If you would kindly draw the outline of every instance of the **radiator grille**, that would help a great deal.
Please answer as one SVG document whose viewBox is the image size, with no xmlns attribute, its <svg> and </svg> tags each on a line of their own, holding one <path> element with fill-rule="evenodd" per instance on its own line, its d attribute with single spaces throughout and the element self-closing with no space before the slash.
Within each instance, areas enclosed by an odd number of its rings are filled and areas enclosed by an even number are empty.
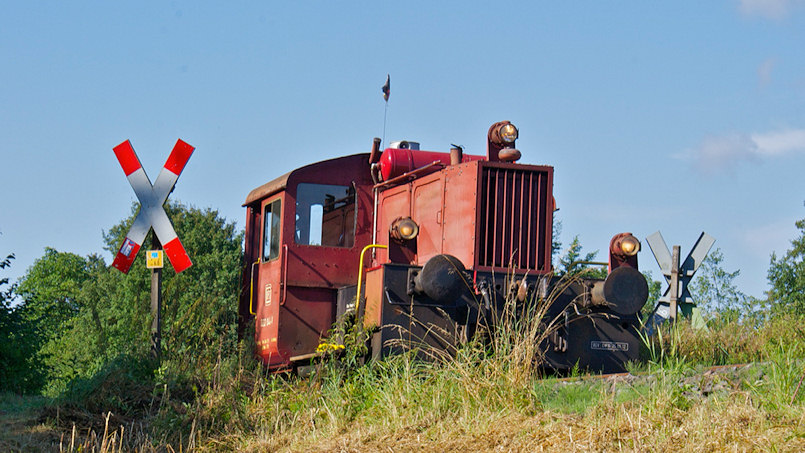
<svg viewBox="0 0 805 453">
<path fill-rule="evenodd" d="M 512 168 L 512 166 L 493 166 L 488 164 L 481 167 L 478 233 L 478 266 L 521 270 L 550 271 L 551 224 L 553 205 L 550 167 Z"/>
</svg>

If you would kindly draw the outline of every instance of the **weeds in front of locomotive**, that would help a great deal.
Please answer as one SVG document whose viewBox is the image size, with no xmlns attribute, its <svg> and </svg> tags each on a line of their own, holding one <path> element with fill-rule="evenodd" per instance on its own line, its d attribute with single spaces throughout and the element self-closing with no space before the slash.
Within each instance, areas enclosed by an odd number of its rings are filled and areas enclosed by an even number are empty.
<svg viewBox="0 0 805 453">
<path fill-rule="evenodd" d="M 519 130 L 506 120 L 493 125 L 488 131 L 486 156 L 464 154 L 458 146 L 447 153 L 421 151 L 417 142 L 395 142 L 381 153 L 377 138 L 370 154 L 345 157 L 310 165 L 254 190 L 247 199 L 246 256 L 252 267 L 244 272 L 244 290 L 240 308 L 244 319 L 254 316 L 258 354 L 272 369 L 289 368 L 314 358 L 316 347 L 340 314 L 355 309 L 360 323 L 371 331 L 370 354 L 374 359 L 414 348 L 421 357 L 437 358 L 454 356 L 467 341 L 479 341 L 498 353 L 505 343 L 508 353 L 523 356 L 523 362 L 560 371 L 576 368 L 605 372 L 622 371 L 627 362 L 639 359 L 638 313 L 648 297 L 647 283 L 636 267 L 640 243 L 629 233 L 616 234 L 610 245 L 607 277 L 603 281 L 577 276 L 557 278 L 551 266 L 552 223 L 554 206 L 552 166 L 518 164 L 521 153 L 515 147 Z M 299 186 L 316 184 L 322 212 L 314 215 Z M 365 266 L 362 252 L 371 251 Z M 341 200 L 347 208 L 327 201 Z M 526 341 L 511 342 L 513 334 Z"/>
</svg>

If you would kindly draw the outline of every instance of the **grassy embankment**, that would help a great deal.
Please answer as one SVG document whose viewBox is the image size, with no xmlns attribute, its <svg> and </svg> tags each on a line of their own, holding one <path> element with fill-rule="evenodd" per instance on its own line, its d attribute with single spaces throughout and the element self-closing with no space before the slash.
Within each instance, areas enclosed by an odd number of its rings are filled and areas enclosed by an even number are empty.
<svg viewBox="0 0 805 453">
<path fill-rule="evenodd" d="M 115 368 L 56 404 L 4 395 L 0 400 L 3 422 L 0 450 L 133 451 L 445 451 L 464 450 L 529 451 L 566 449 L 591 450 L 724 450 L 805 451 L 805 395 L 805 330 L 800 317 L 772 317 L 757 325 L 734 322 L 711 326 L 709 331 L 693 331 L 685 322 L 648 343 L 646 364 L 632 366 L 632 375 L 605 379 L 581 376 L 565 380 L 541 377 L 533 359 L 540 334 L 534 323 L 510 324 L 487 345 L 472 344 L 456 352 L 455 360 L 424 364 L 404 355 L 360 367 L 349 353 L 339 361 L 324 361 L 310 377 L 265 376 L 244 353 L 219 356 L 215 363 L 169 363 L 159 368 L 153 383 L 132 383 L 125 366 Z M 707 371 L 707 366 L 754 362 L 754 366 Z"/>
</svg>

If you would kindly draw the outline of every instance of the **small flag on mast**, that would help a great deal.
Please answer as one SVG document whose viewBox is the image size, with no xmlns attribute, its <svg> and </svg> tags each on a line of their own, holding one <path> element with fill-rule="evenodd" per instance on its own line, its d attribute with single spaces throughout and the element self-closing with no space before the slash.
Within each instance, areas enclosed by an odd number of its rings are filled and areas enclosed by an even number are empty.
<svg viewBox="0 0 805 453">
<path fill-rule="evenodd" d="M 382 88 L 383 96 L 384 100 L 387 102 L 389 98 L 390 94 L 390 76 L 391 75 L 387 74 L 387 79 L 385 83 Z"/>
</svg>

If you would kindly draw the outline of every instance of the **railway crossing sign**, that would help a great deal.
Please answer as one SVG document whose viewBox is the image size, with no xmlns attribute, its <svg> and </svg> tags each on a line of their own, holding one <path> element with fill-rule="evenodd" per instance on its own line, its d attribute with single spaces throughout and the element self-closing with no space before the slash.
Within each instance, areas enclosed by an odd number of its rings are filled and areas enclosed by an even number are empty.
<svg viewBox="0 0 805 453">
<path fill-rule="evenodd" d="M 141 208 L 116 256 L 112 265 L 123 273 L 128 273 L 135 258 L 152 226 L 155 232 L 176 272 L 179 273 L 193 265 L 179 239 L 163 206 L 194 150 L 192 146 L 179 139 L 176 143 L 153 185 L 142 166 L 129 140 L 127 140 L 113 148 L 115 154 L 128 180 L 141 204 Z"/>
<path fill-rule="evenodd" d="M 677 309 L 680 305 L 686 315 L 690 315 L 694 301 L 689 291 L 688 286 L 693 276 L 702 263 L 715 241 L 713 237 L 703 231 L 684 261 L 680 263 L 680 245 L 673 245 L 673 252 L 670 252 L 660 232 L 658 231 L 646 238 L 646 240 L 663 274 L 668 285 L 655 310 L 656 314 L 665 319 L 676 317 Z"/>
</svg>

